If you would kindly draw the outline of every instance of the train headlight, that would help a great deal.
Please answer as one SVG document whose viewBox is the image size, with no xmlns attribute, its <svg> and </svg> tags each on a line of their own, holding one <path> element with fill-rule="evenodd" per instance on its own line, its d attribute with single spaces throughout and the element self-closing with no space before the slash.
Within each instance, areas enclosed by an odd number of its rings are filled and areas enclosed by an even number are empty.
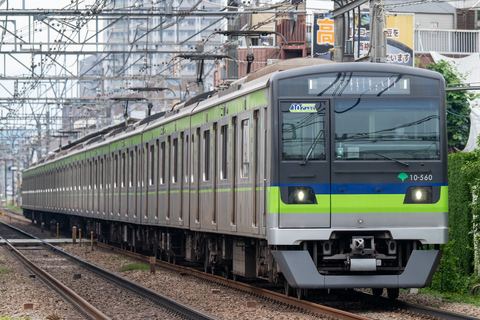
<svg viewBox="0 0 480 320">
<path fill-rule="evenodd" d="M 415 201 L 425 201 L 426 197 L 426 193 L 425 191 L 421 189 L 417 189 L 415 192 L 415 197 L 414 195 Z"/>
<path fill-rule="evenodd" d="M 423 186 L 419 187 L 415 186 L 416 187 L 411 187 L 407 189 L 406 195 L 405 198 L 404 203 L 433 203 L 432 191 L 432 187 L 430 186 Z"/>
<path fill-rule="evenodd" d="M 305 195 L 303 191 L 299 191 L 297 194 L 297 197 L 299 201 L 303 201 L 305 197 Z"/>
<path fill-rule="evenodd" d="M 288 187 L 288 204 L 317 204 L 315 193 L 313 189 L 314 188 L 308 187 L 303 186 L 301 187 Z"/>
</svg>

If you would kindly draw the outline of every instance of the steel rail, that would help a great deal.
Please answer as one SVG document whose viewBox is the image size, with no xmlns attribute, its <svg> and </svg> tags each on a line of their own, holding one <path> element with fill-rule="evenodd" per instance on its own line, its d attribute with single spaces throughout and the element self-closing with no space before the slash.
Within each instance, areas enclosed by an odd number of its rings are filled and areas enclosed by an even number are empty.
<svg viewBox="0 0 480 320">
<path fill-rule="evenodd" d="M 208 274 L 207 273 L 190 268 L 172 264 L 162 261 L 156 260 L 156 265 L 179 272 L 184 272 L 208 281 L 213 281 L 222 285 L 236 289 L 245 292 L 260 296 L 266 299 L 274 300 L 279 303 L 286 304 L 313 313 L 333 317 L 340 320 L 372 320 L 369 318 L 344 311 L 320 305 L 310 302 L 291 297 L 278 293 L 243 283 L 227 279 L 219 276 Z M 97 246 L 106 249 L 110 250 L 144 261 L 148 262 L 150 257 L 124 250 L 101 243 L 97 243 Z"/>
<path fill-rule="evenodd" d="M 6 245 L 18 260 L 39 277 L 41 278 L 43 282 L 49 286 L 67 300 L 71 304 L 73 305 L 76 310 L 88 318 L 95 320 L 111 320 L 111 319 L 81 297 L 53 277 L 28 259 L 22 254 L 6 239 Z"/>
<path fill-rule="evenodd" d="M 370 319 L 332 308 L 322 306 L 306 301 L 299 300 L 295 298 L 285 296 L 285 295 L 227 279 L 217 276 L 208 274 L 191 268 L 175 265 L 162 261 L 157 260 L 156 265 L 180 272 L 185 272 L 191 274 L 196 277 L 211 281 L 212 279 L 216 282 L 226 286 L 236 288 L 243 291 L 258 295 L 283 303 L 304 309 L 311 312 L 318 313 L 342 319 Z M 480 318 L 439 309 L 412 304 L 406 302 L 379 297 L 375 297 L 368 295 L 370 299 L 374 299 L 379 303 L 384 305 L 387 304 L 393 307 L 423 315 L 434 317 L 446 320 L 480 320 Z M 110 250 L 147 262 L 149 261 L 149 257 L 136 253 L 117 248 L 101 243 L 97 243 L 97 246 Z M 344 314 L 339 316 L 339 311 Z"/>
<path fill-rule="evenodd" d="M 435 317 L 440 319 L 451 320 L 480 320 L 480 318 L 448 311 L 446 310 L 442 310 L 429 307 L 411 304 L 403 301 L 395 300 L 397 301 L 389 301 L 388 303 L 393 305 L 394 307 L 420 314 Z M 386 298 L 376 297 L 383 301 Z"/>
<path fill-rule="evenodd" d="M 449 311 L 435 308 L 418 305 L 399 300 L 393 300 L 380 296 L 375 296 L 365 293 L 355 292 L 355 296 L 362 295 L 365 300 L 374 305 L 383 305 L 396 309 L 401 310 L 421 316 L 426 317 L 431 317 L 436 319 L 451 320 L 480 320 L 479 318 L 472 316 Z M 344 293 L 344 294 L 353 296 L 354 293 Z"/>
<path fill-rule="evenodd" d="M 164 308 L 186 319 L 201 320 L 217 320 L 217 319 L 194 309 L 163 296 L 153 291 L 139 285 L 125 278 L 119 276 L 106 270 L 77 257 L 58 247 L 51 244 L 45 240 L 42 240 L 29 234 L 22 230 L 0 221 L 0 224 L 7 226 L 24 235 L 33 239 L 41 240 L 44 246 L 51 250 L 64 256 L 75 263 L 100 276 L 107 279 L 115 284 L 128 289 L 143 297 L 147 298 Z M 48 282 L 51 279 L 65 288 L 66 288 L 68 294 L 67 297 L 76 296 L 84 300 L 54 278 L 31 262 L 19 252 L 7 240 L 7 243 L 16 254 L 18 254 L 22 262 L 25 262 L 27 267 L 31 268 L 36 274 L 37 268 L 40 272 L 39 276 L 43 278 L 45 274 Z M 105 316 L 104 318 L 91 318 L 96 320 L 111 319 Z M 81 308 L 83 311 L 83 306 Z"/>
<path fill-rule="evenodd" d="M 44 245 L 48 246 L 53 251 L 57 252 L 92 272 L 122 287 L 130 290 L 141 296 L 149 299 L 153 302 L 170 311 L 186 319 L 203 320 L 217 320 L 217 319 L 192 308 L 161 295 L 153 291 L 127 279 L 119 276 L 106 270 L 79 258 L 62 249 L 51 244 L 43 240 Z"/>
</svg>

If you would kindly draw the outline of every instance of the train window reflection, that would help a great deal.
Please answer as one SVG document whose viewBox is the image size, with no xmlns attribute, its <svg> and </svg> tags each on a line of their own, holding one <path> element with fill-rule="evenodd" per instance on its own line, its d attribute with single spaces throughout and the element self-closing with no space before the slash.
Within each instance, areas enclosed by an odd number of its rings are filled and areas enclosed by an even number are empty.
<svg viewBox="0 0 480 320">
<path fill-rule="evenodd" d="M 241 128 L 242 132 L 242 165 L 241 174 L 242 178 L 248 178 L 249 174 L 250 154 L 250 130 L 249 119 L 244 119 L 246 120 L 242 120 Z"/>
<path fill-rule="evenodd" d="M 224 180 L 228 179 L 228 167 L 227 169 L 228 163 L 228 125 L 222 125 L 221 128 L 220 132 L 221 138 L 221 173 L 220 175 L 222 180 Z"/>
<path fill-rule="evenodd" d="M 150 186 L 154 185 L 155 181 L 155 145 L 153 144 L 150 145 L 150 149 L 149 156 L 150 154 L 149 173 L 150 177 L 149 178 L 149 184 Z"/>
<path fill-rule="evenodd" d="M 308 156 L 308 160 L 325 160 L 325 136 L 324 132 L 325 116 L 324 112 L 293 112 L 288 111 L 283 112 L 282 135 L 282 143 L 283 147 L 282 154 L 282 160 L 303 160 Z"/>
<path fill-rule="evenodd" d="M 115 159 L 114 168 L 114 188 L 117 188 L 118 184 L 118 154 L 115 154 L 114 159 Z"/>
<path fill-rule="evenodd" d="M 166 180 L 166 144 L 164 140 L 161 144 L 161 169 L 160 174 L 161 172 L 160 179 L 160 184 L 165 184 Z"/>
<path fill-rule="evenodd" d="M 189 142 L 189 137 L 187 134 L 184 139 L 183 159 L 184 162 L 183 166 L 184 174 L 184 181 L 187 185 L 188 181 L 188 172 L 189 154 L 189 147 L 188 140 Z"/>
<path fill-rule="evenodd" d="M 210 179 L 210 163 L 211 159 L 210 154 L 210 130 L 206 130 L 205 132 L 204 130 L 204 137 L 203 135 L 204 141 L 203 145 L 204 147 L 204 164 L 203 181 L 209 181 Z"/>
<path fill-rule="evenodd" d="M 178 138 L 174 138 L 173 141 L 173 153 L 172 151 L 173 158 L 172 162 L 173 170 L 172 179 L 172 183 L 176 183 L 178 180 Z"/>
<path fill-rule="evenodd" d="M 349 160 L 353 159 L 364 160 L 382 160 L 390 158 L 399 159 L 439 159 L 439 111 L 438 102 L 434 100 L 404 100 L 376 101 L 360 99 L 335 100 L 335 158 Z"/>
<path fill-rule="evenodd" d="M 130 164 L 129 174 L 130 172 L 129 179 L 129 187 L 133 187 L 134 176 L 134 152 L 132 149 L 130 152 L 129 164 Z"/>
<path fill-rule="evenodd" d="M 122 171 L 121 180 L 121 187 L 124 188 L 125 186 L 126 176 L 126 156 L 125 152 L 122 152 L 121 159 L 121 167 Z"/>
</svg>

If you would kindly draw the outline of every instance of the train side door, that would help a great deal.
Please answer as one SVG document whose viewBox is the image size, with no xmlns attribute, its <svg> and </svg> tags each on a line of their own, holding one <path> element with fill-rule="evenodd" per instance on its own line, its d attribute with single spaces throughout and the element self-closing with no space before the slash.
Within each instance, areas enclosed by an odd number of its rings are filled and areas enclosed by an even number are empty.
<svg viewBox="0 0 480 320">
<path fill-rule="evenodd" d="M 330 206 L 330 159 L 327 152 L 329 148 L 329 128 L 327 120 L 329 116 L 329 100 L 323 100 L 299 101 L 286 100 L 280 101 L 279 128 L 279 160 L 278 177 L 280 193 L 279 206 L 279 228 L 321 228 L 330 227 Z"/>
</svg>

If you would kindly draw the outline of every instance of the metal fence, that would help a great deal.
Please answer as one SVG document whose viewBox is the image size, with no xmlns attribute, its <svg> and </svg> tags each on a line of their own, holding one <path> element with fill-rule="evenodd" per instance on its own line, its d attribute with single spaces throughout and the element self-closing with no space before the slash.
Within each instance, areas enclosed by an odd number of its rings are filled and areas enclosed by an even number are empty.
<svg viewBox="0 0 480 320">
<path fill-rule="evenodd" d="M 479 52 L 479 31 L 475 30 L 445 30 L 423 29 L 417 29 L 414 34 L 415 46 L 415 52 L 420 53 L 427 53 L 431 51 L 435 51 L 441 53 L 447 53 L 451 54 L 456 53 L 472 53 Z"/>
</svg>

